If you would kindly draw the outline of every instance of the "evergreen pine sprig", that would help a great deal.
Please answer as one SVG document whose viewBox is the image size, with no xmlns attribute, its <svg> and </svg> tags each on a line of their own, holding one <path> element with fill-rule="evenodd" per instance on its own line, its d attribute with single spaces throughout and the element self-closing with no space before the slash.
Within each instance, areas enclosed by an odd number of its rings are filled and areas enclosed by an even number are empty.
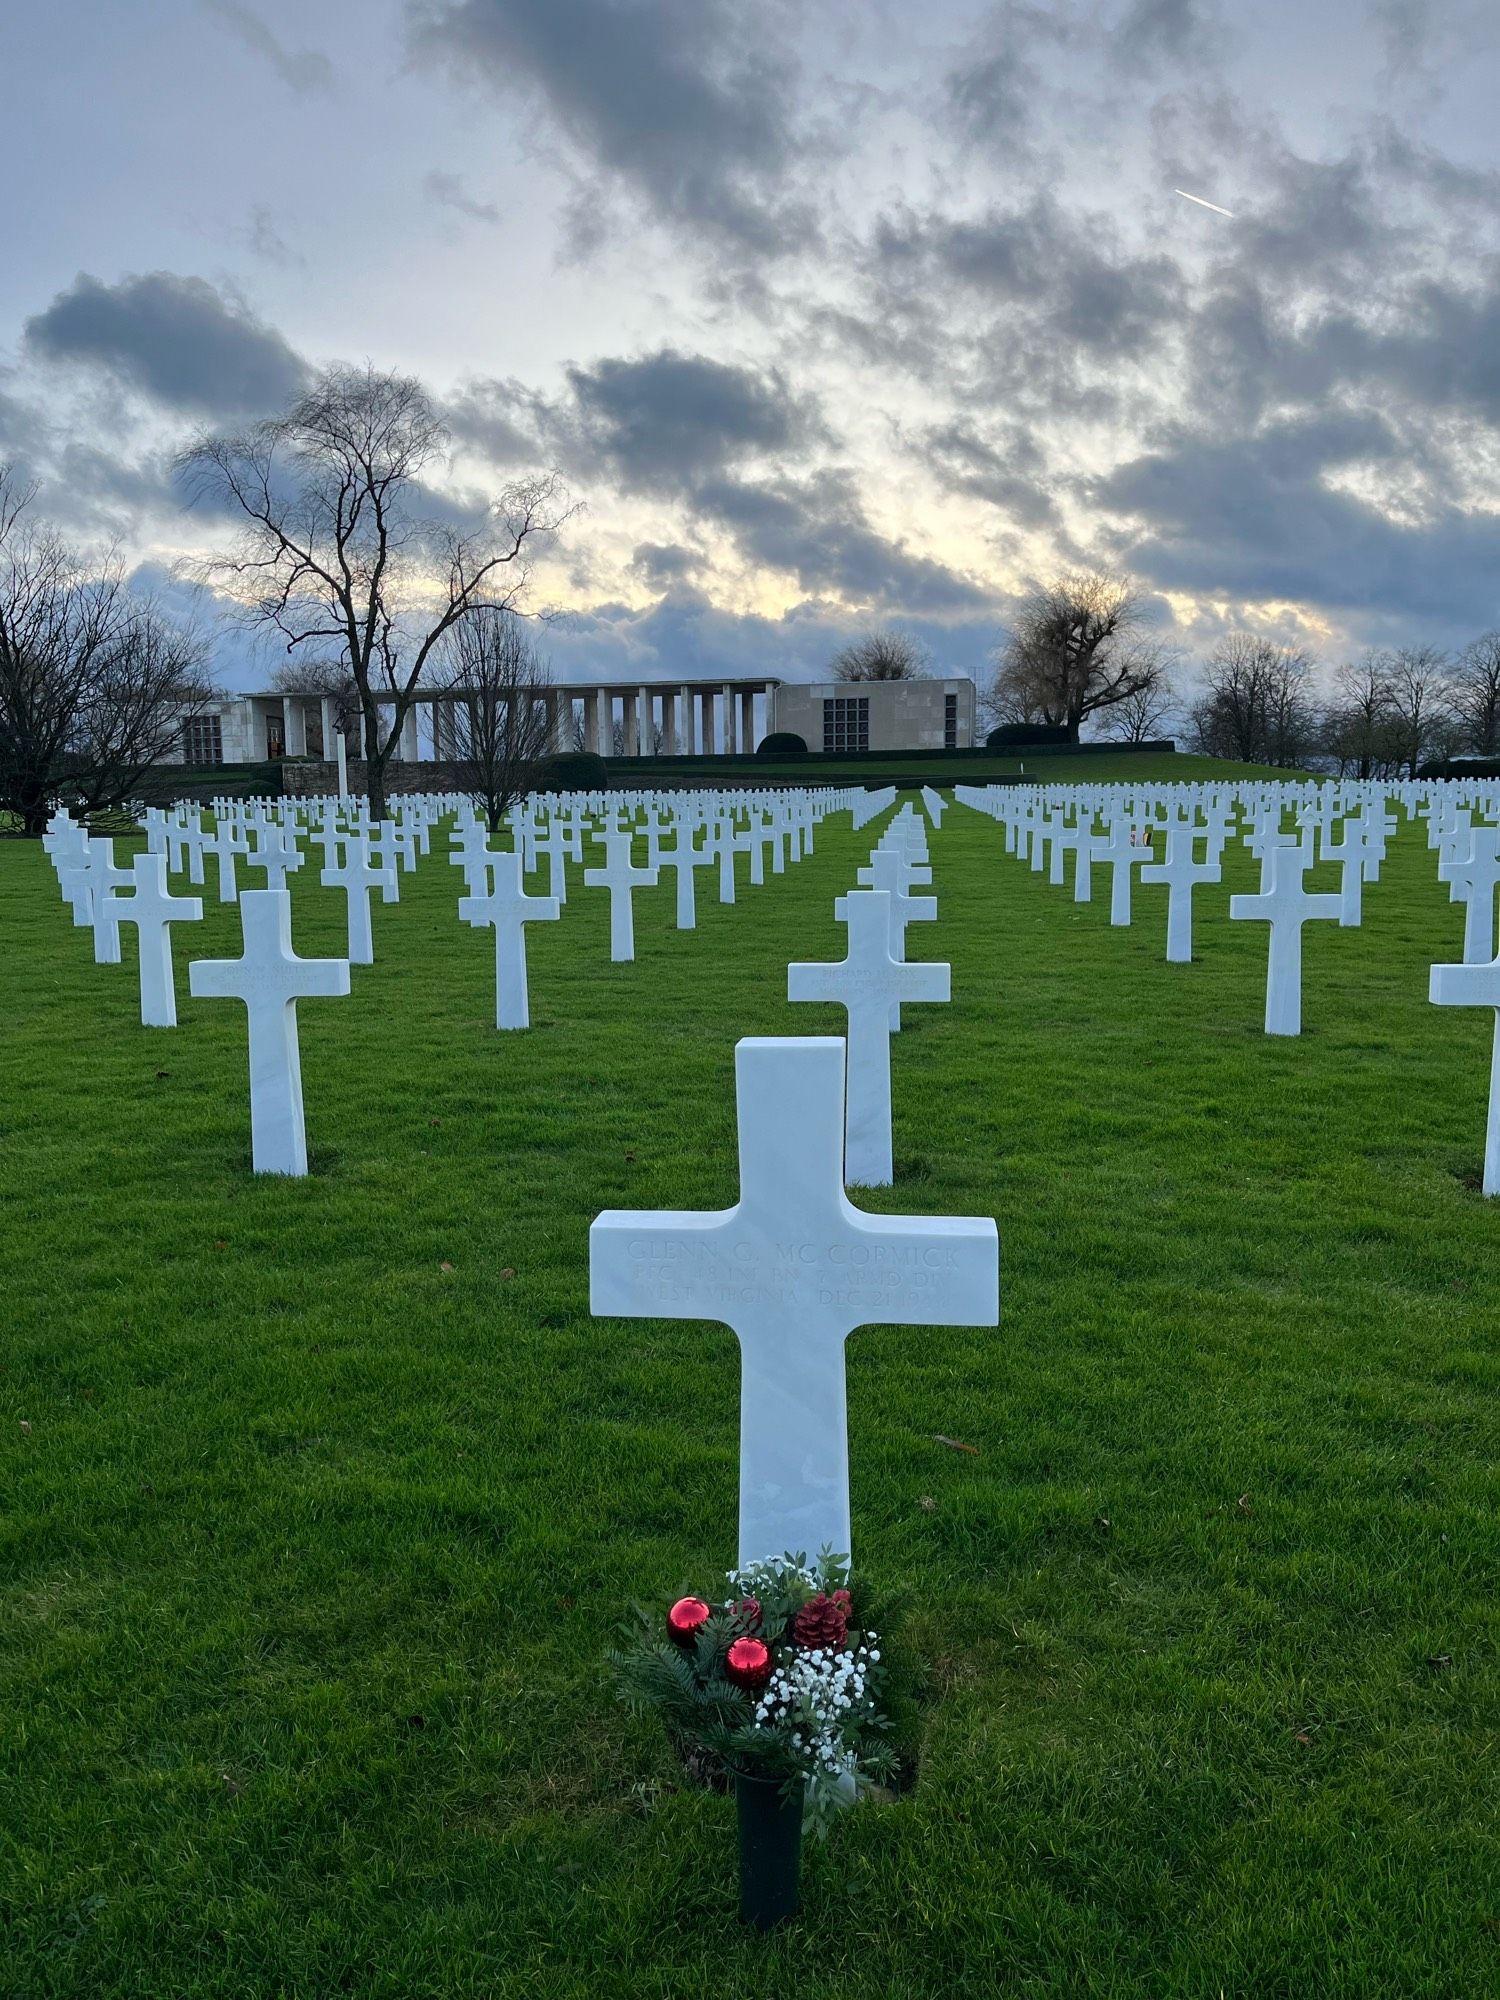
<svg viewBox="0 0 1500 2000">
<path fill-rule="evenodd" d="M 808 1825 L 824 1833 L 839 1806 L 892 1770 L 894 1760 L 878 1698 L 886 1678 L 876 1634 L 856 1622 L 848 1561 L 825 1549 L 812 1564 L 802 1553 L 752 1565 L 726 1578 L 732 1595 L 697 1628 L 688 1644 L 669 1634 L 666 1617 L 638 1606 L 620 1644 L 607 1655 L 620 1697 L 634 1712 L 654 1711 L 679 1749 L 708 1753 L 731 1772 L 782 1780 L 789 1795 L 803 1799 Z M 745 1684 L 745 1653 L 759 1664 L 759 1678 Z"/>
</svg>

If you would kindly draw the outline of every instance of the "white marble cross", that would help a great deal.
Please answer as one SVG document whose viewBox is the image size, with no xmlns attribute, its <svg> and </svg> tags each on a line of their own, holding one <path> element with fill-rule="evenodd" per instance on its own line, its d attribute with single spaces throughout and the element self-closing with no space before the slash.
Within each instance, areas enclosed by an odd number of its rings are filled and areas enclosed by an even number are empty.
<svg viewBox="0 0 1500 2000">
<path fill-rule="evenodd" d="M 532 832 L 532 851 L 535 859 L 547 858 L 549 866 L 548 896 L 560 904 L 566 903 L 566 860 L 571 850 L 570 833 L 560 815 L 555 812 L 550 814 L 544 832 Z"/>
<path fill-rule="evenodd" d="M 654 887 L 659 879 L 655 869 L 637 869 L 632 862 L 633 834 L 629 831 L 613 831 L 596 837 L 604 842 L 607 858 L 605 867 L 584 871 L 585 886 L 607 888 L 610 894 L 611 912 L 611 962 L 634 961 L 633 892 L 636 887 Z"/>
<path fill-rule="evenodd" d="M 237 900 L 238 888 L 236 874 L 235 855 L 246 852 L 247 843 L 240 829 L 227 814 L 217 816 L 214 832 L 207 844 L 208 850 L 216 856 L 218 867 L 218 898 L 221 903 L 232 903 Z"/>
<path fill-rule="evenodd" d="M 307 1170 L 296 1001 L 302 997 L 336 997 L 350 992 L 350 970 L 347 960 L 302 960 L 292 951 L 290 895 L 285 889 L 243 891 L 240 896 L 244 956 L 236 960 L 198 961 L 189 966 L 190 991 L 194 997 L 235 998 L 244 1001 L 248 1011 L 252 1161 L 254 1171 L 302 1176 Z"/>
<path fill-rule="evenodd" d="M 343 857 L 338 865 L 323 868 L 320 877 L 321 886 L 345 889 L 346 897 L 348 944 L 347 956 L 350 964 L 368 965 L 374 963 L 370 894 L 376 887 L 384 891 L 388 885 L 392 870 L 372 864 L 367 844 L 360 835 L 343 836 Z"/>
<path fill-rule="evenodd" d="M 64 815 L 57 815 L 43 840 L 51 857 L 63 899 L 72 910 L 74 928 L 90 928 L 94 922 L 93 893 L 89 868 L 89 836 L 84 828 L 76 826 Z"/>
<path fill-rule="evenodd" d="M 113 837 L 91 836 L 89 840 L 86 855 L 86 868 L 93 928 L 95 962 L 101 964 L 119 964 L 121 960 L 118 920 L 120 904 L 112 892 L 128 887 L 133 879 L 129 871 L 115 866 Z"/>
<path fill-rule="evenodd" d="M 1152 853 L 1150 846 L 1136 837 L 1144 828 L 1125 814 L 1109 820 L 1107 838 L 1094 849 L 1095 858 L 1111 865 L 1110 925 L 1116 927 L 1127 927 L 1131 924 L 1132 868 L 1151 861 Z"/>
<path fill-rule="evenodd" d="M 458 912 L 463 921 L 476 926 L 492 925 L 495 932 L 496 974 L 496 1027 L 502 1030 L 529 1028 L 529 990 L 524 928 L 528 922 L 559 920 L 562 911 L 556 898 L 525 894 L 520 853 L 503 851 L 491 854 L 492 886 L 487 894 L 461 897 Z"/>
<path fill-rule="evenodd" d="M 1432 1004 L 1490 1006 L 1495 1012 L 1482 1184 L 1484 1196 L 1500 1195 L 1500 958 L 1490 962 L 1436 965 L 1430 968 L 1429 999 Z"/>
<path fill-rule="evenodd" d="M 1192 894 L 1197 883 L 1217 884 L 1222 877 L 1219 863 L 1195 860 L 1195 843 L 1206 832 L 1189 820 L 1174 820 L 1166 827 L 1166 849 L 1163 861 L 1141 867 L 1140 878 L 1143 884 L 1167 883 L 1169 891 L 1166 960 L 1173 963 L 1188 963 L 1192 956 Z"/>
<path fill-rule="evenodd" d="M 488 845 L 489 838 L 487 827 L 475 818 L 459 825 L 452 834 L 450 863 L 463 871 L 466 894 L 471 896 L 487 894 L 490 882 L 489 869 L 494 856 Z"/>
<path fill-rule="evenodd" d="M 590 1228 L 591 1310 L 598 1315 L 719 1321 L 735 1330 L 741 1349 L 740 1564 L 797 1552 L 851 1553 L 844 1342 L 860 1325 L 994 1325 L 999 1314 L 999 1242 L 994 1220 L 873 1215 L 854 1209 L 843 1190 L 844 1044 L 835 1038 L 742 1039 L 735 1049 L 741 1195 L 732 1209 L 706 1212 L 604 1212 Z"/>
<path fill-rule="evenodd" d="M 1259 894 L 1231 896 L 1229 914 L 1232 920 L 1262 920 L 1270 924 L 1264 1028 L 1267 1034 L 1298 1036 L 1301 1032 L 1302 925 L 1309 920 L 1340 920 L 1342 904 L 1339 894 L 1308 894 L 1303 879 L 1309 863 L 1305 850 L 1296 845 L 1267 848 L 1262 865 L 1270 870 L 1270 881 Z"/>
<path fill-rule="evenodd" d="M 1497 887 L 1500 883 L 1500 828 L 1483 824 L 1469 829 L 1457 855 L 1439 865 L 1439 878 L 1449 886 L 1451 898 L 1465 903 L 1464 963 L 1486 963 L 1495 956 L 1494 913 Z"/>
<path fill-rule="evenodd" d="M 710 850 L 695 847 L 696 825 L 691 819 L 677 822 L 675 846 L 659 850 L 659 865 L 676 870 L 676 927 L 680 930 L 696 929 L 695 872 L 697 868 L 712 865 L 714 857 Z"/>
<path fill-rule="evenodd" d="M 385 873 L 385 879 L 381 892 L 383 904 L 399 903 L 399 881 L 398 866 L 402 856 L 402 841 L 393 821 L 387 819 L 367 832 L 366 836 L 371 862 Z"/>
<path fill-rule="evenodd" d="M 268 889 L 277 890 L 284 888 L 286 875 L 301 868 L 304 858 L 299 849 L 293 832 L 287 828 L 263 825 L 258 828 L 257 846 L 247 857 L 247 865 L 265 869 Z"/>
<path fill-rule="evenodd" d="M 848 1013 L 845 1176 L 849 1185 L 888 1186 L 893 1180 L 890 1020 L 892 1008 L 904 1001 L 947 1001 L 950 996 L 950 966 L 938 963 L 910 963 L 892 957 L 889 892 L 857 889 L 840 899 L 838 907 L 848 931 L 847 956 L 839 962 L 793 964 L 788 967 L 788 1001 L 824 1001 L 842 1005 Z"/>
<path fill-rule="evenodd" d="M 914 921 L 937 921 L 939 904 L 933 895 L 918 896 L 908 893 L 910 888 L 930 885 L 931 868 L 913 861 L 898 848 L 881 846 L 872 851 L 868 865 L 856 870 L 856 879 L 860 884 L 889 894 L 890 952 L 893 959 L 903 963 L 906 958 L 905 936 L 908 925 Z M 891 1032 L 901 1032 L 901 1014 L 899 1000 L 890 1007 Z M 844 900 L 835 902 L 835 917 L 846 922 Z"/>
<path fill-rule="evenodd" d="M 175 1027 L 177 1023 L 170 928 L 171 923 L 202 920 L 202 899 L 170 895 L 167 878 L 167 854 L 162 852 L 136 854 L 132 863 L 133 895 L 127 898 L 110 897 L 116 922 L 132 923 L 137 927 L 141 1024 L 148 1027 Z"/>
<path fill-rule="evenodd" d="M 1360 927 L 1362 919 L 1362 893 L 1368 829 L 1366 823 L 1356 815 L 1343 820 L 1340 840 L 1333 840 L 1331 823 L 1325 823 L 1320 832 L 1321 857 L 1324 862 L 1337 862 L 1340 867 L 1340 927 Z"/>
</svg>

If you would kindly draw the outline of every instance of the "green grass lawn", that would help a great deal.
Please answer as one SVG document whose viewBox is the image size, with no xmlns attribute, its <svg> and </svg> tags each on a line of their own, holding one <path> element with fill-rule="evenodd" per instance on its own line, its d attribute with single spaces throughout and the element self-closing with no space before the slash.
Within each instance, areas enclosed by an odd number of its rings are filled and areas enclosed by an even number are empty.
<svg viewBox="0 0 1500 2000">
<path fill-rule="evenodd" d="M 685 1787 L 659 1733 L 612 1702 L 599 1663 L 629 1602 L 716 1582 L 735 1552 L 738 1360 L 725 1328 L 590 1318 L 586 1228 L 604 1206 L 722 1206 L 735 1198 L 733 1048 L 742 1034 L 838 1032 L 841 1015 L 784 1001 L 787 960 L 842 955 L 831 906 L 874 837 L 830 820 L 813 859 L 722 910 L 701 875 L 699 931 L 673 931 L 671 884 L 637 897 L 637 963 L 607 963 L 607 898 L 577 886 L 562 923 L 530 931 L 532 1032 L 494 1032 L 492 940 L 457 923 L 458 872 L 437 852 L 375 918 L 378 965 L 355 970 L 353 996 L 301 1008 L 311 1177 L 295 1184 L 250 1176 L 243 1009 L 186 997 L 186 958 L 237 953 L 237 920 L 207 893 L 205 924 L 177 932 L 180 1029 L 140 1029 L 133 968 L 96 968 L 34 845 L 0 843 L 0 1896 L 5 2000 L 511 1996 L 889 1995 L 1478 1996 L 1500 1985 L 1500 1479 L 1500 1207 L 1477 1196 L 1491 1015 L 1427 1005 L 1428 963 L 1457 957 L 1462 930 L 1420 831 L 1401 834 L 1358 931 L 1308 926 L 1301 1040 L 1261 1035 L 1267 931 L 1224 914 L 1254 870 L 1241 854 L 1199 899 L 1195 963 L 1164 964 L 1165 890 L 1137 890 L 1135 928 L 1108 929 L 1106 871 L 1088 907 L 1002 855 L 999 829 L 958 807 L 931 840 L 941 922 L 912 929 L 913 952 L 952 961 L 953 1004 L 910 1009 L 894 1060 L 896 1185 L 863 1206 L 998 1218 L 1003 1252 L 999 1329 L 863 1329 L 848 1346 L 855 1557 L 877 1586 L 910 1593 L 910 1636 L 929 1663 L 909 1789 L 850 1814 L 807 1860 L 803 1917 L 766 1940 L 738 1929 L 732 1801 Z M 295 939 L 304 955 L 342 949 L 342 901 L 308 867 L 294 885 Z"/>
<path fill-rule="evenodd" d="M 809 786 L 880 785 L 893 779 L 916 780 L 937 789 L 958 784 L 985 784 L 1004 777 L 1022 776 L 1046 783 L 1100 783 L 1132 780 L 1225 783 L 1252 775 L 1284 780 L 1303 776 L 1301 772 L 1186 753 L 1133 750 L 1123 746 L 1113 750 L 1022 749 L 1006 753 L 983 751 L 927 759 L 895 751 L 882 755 L 847 758 L 814 752 L 790 757 L 698 757 L 694 759 L 607 760 L 613 782 L 629 785 L 650 785 L 663 781 L 705 786 L 752 787 L 761 781 L 791 781 Z"/>
</svg>

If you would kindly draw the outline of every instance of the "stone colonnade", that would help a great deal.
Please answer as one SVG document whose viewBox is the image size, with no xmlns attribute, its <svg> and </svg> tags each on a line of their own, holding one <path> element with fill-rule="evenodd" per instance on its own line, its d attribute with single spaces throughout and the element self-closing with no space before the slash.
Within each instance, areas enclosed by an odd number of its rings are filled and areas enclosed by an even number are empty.
<svg viewBox="0 0 1500 2000">
<path fill-rule="evenodd" d="M 759 738 L 773 727 L 775 679 L 673 685 L 600 683 L 546 685 L 523 697 L 544 703 L 548 718 L 548 750 L 554 753 L 574 750 L 580 733 L 584 749 L 613 757 L 617 727 L 625 757 L 750 754 Z M 334 753 L 335 701 L 329 696 L 290 694 L 248 698 L 265 719 L 253 725 L 266 742 L 251 754 L 277 755 L 272 743 L 279 722 L 282 755 L 295 758 L 317 753 L 330 761 Z M 455 748 L 446 713 L 450 702 L 463 696 L 423 691 L 406 714 L 396 754 L 403 762 L 451 759 Z M 312 743 L 311 716 L 316 709 L 322 742 Z M 422 708 L 428 711 L 425 728 L 418 722 Z M 764 708 L 757 716 L 756 697 L 763 697 Z"/>
<path fill-rule="evenodd" d="M 774 680 L 672 685 L 569 684 L 541 687 L 528 697 L 544 704 L 548 716 L 547 749 L 552 754 L 574 750 L 581 732 L 583 749 L 614 757 L 617 726 L 624 757 L 750 754 L 770 727 Z M 432 754 L 439 760 L 452 755 L 453 747 L 444 712 L 451 698 L 428 693 L 417 696 L 418 705 L 430 705 Z M 399 755 L 417 761 L 420 741 L 415 706 L 404 725 Z M 764 717 L 757 722 L 756 696 L 764 697 Z"/>
</svg>

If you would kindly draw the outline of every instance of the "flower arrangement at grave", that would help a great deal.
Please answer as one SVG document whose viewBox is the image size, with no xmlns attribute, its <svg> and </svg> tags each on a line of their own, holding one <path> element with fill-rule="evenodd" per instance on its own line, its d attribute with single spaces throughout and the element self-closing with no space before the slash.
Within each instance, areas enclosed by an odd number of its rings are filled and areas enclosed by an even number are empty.
<svg viewBox="0 0 1500 2000">
<path fill-rule="evenodd" d="M 663 1614 L 638 1608 L 625 1644 L 609 1655 L 620 1694 L 634 1710 L 656 1712 L 688 1766 L 720 1765 L 736 1777 L 775 1780 L 788 1802 L 801 1801 L 808 1829 L 824 1835 L 841 1804 L 892 1775 L 896 1761 L 880 1700 L 887 1679 L 878 1634 L 862 1621 L 847 1561 L 826 1550 L 811 1564 L 803 1553 L 760 1562 L 727 1576 L 730 1594 L 718 1607 L 699 1596 L 681 1597 Z"/>
</svg>

